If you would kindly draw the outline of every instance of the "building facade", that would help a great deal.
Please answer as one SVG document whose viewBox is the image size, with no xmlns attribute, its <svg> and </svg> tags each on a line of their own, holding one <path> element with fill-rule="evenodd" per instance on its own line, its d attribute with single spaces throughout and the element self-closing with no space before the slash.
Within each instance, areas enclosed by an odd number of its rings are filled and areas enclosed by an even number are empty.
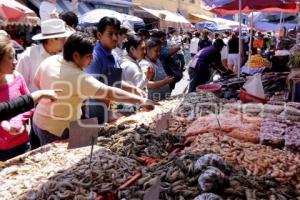
<svg viewBox="0 0 300 200">
<path fill-rule="evenodd" d="M 214 15 L 210 12 L 204 9 L 204 3 L 200 0 L 133 0 L 133 3 L 137 6 L 141 6 L 150 8 L 155 9 L 163 9 L 168 10 L 172 12 L 176 12 L 179 13 L 187 19 L 193 23 L 197 23 L 199 20 L 192 14 L 201 15 L 205 15 L 211 17 Z"/>
</svg>

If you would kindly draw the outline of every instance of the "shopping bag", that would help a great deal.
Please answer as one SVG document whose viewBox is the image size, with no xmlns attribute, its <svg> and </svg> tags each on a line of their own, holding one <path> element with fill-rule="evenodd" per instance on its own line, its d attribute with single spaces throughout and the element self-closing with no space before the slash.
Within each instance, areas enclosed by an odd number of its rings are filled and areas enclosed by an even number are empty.
<svg viewBox="0 0 300 200">
<path fill-rule="evenodd" d="M 261 74 L 256 74 L 252 76 L 251 76 L 248 81 L 244 84 L 243 88 L 250 94 L 260 98 L 265 98 L 265 95 L 262 83 Z"/>
</svg>

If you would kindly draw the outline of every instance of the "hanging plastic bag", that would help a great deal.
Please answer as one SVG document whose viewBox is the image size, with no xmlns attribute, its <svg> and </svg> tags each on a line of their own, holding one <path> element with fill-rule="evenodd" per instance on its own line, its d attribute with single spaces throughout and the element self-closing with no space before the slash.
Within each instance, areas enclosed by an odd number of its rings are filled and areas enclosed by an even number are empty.
<svg viewBox="0 0 300 200">
<path fill-rule="evenodd" d="M 265 95 L 262 83 L 261 74 L 256 74 L 252 76 L 251 76 L 247 82 L 245 83 L 243 87 L 247 92 L 248 93 L 257 97 L 264 98 L 265 98 Z"/>
</svg>

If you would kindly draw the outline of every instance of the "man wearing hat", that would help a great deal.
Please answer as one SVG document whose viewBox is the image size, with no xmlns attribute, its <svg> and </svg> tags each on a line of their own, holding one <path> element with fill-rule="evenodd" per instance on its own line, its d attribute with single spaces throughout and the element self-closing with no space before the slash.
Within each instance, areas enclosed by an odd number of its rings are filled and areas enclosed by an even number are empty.
<svg viewBox="0 0 300 200">
<path fill-rule="evenodd" d="M 36 41 L 40 41 L 40 44 L 28 48 L 21 54 L 16 67 L 17 71 L 22 74 L 28 87 L 31 93 L 38 90 L 38 89 L 34 82 L 34 80 L 37 69 L 42 61 L 49 57 L 58 53 L 62 51 L 66 37 L 68 37 L 72 32 L 66 30 L 65 22 L 60 19 L 51 19 L 45 21 L 41 23 L 41 33 L 34 35 L 32 39 Z M 30 141 L 32 149 L 39 147 L 40 145 L 39 141 L 37 137 L 31 130 L 31 137 Z"/>
<path fill-rule="evenodd" d="M 45 59 L 52 55 L 59 53 L 62 49 L 64 44 L 65 38 L 69 36 L 72 32 L 66 30 L 65 22 L 60 19 L 51 19 L 45 21 L 41 23 L 41 33 L 34 35 L 32 39 L 36 41 L 40 41 L 39 44 L 28 48 L 21 54 L 16 68 L 18 72 L 20 72 L 23 76 L 30 91 L 31 92 L 38 90 L 34 82 L 34 77 L 37 69 L 41 62 Z"/>
<path fill-rule="evenodd" d="M 224 46 L 226 46 L 222 39 L 216 39 L 214 43 L 210 46 L 200 50 L 194 57 L 189 67 L 190 84 L 189 85 L 189 92 L 193 92 L 195 91 L 197 86 L 203 84 L 205 84 L 210 80 L 211 76 L 211 68 L 213 68 L 223 73 L 225 72 L 229 73 L 229 71 L 223 67 L 221 60 L 221 55 L 220 53 Z"/>
</svg>

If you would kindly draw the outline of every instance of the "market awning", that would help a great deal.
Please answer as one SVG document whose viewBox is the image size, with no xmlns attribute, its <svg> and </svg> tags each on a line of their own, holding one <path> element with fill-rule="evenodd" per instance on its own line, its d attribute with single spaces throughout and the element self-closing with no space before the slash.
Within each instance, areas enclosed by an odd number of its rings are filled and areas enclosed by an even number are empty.
<svg viewBox="0 0 300 200">
<path fill-rule="evenodd" d="M 150 8 L 140 7 L 141 8 L 152 15 L 161 20 L 163 26 L 178 28 L 191 28 L 191 24 L 186 18 L 181 15 L 177 13 L 172 12 L 167 10 L 162 10 L 154 9 Z M 165 23 L 167 24 L 164 24 Z"/>
<path fill-rule="evenodd" d="M 211 17 L 204 15 L 192 13 L 190 13 L 190 17 L 191 16 L 193 20 L 197 20 L 198 18 L 198 22 L 207 21 L 214 22 L 218 25 L 221 26 L 225 26 L 234 27 L 239 26 L 239 22 L 234 21 L 225 19 L 224 18 L 216 17 Z M 243 25 L 241 26 L 245 26 L 247 25 Z"/>
<path fill-rule="evenodd" d="M 213 21 L 213 18 L 205 15 L 193 13 L 189 13 L 189 18 L 194 21 L 196 22 L 207 21 Z"/>
<path fill-rule="evenodd" d="M 71 1 L 61 0 L 57 0 L 56 9 L 57 7 L 57 12 L 60 13 L 64 11 L 72 11 L 72 3 Z M 84 14 L 89 11 L 93 9 L 90 5 L 84 2 L 80 1 L 78 3 L 78 14 L 79 16 Z M 29 0 L 35 7 L 39 8 L 42 1 L 40 0 Z"/>
</svg>

